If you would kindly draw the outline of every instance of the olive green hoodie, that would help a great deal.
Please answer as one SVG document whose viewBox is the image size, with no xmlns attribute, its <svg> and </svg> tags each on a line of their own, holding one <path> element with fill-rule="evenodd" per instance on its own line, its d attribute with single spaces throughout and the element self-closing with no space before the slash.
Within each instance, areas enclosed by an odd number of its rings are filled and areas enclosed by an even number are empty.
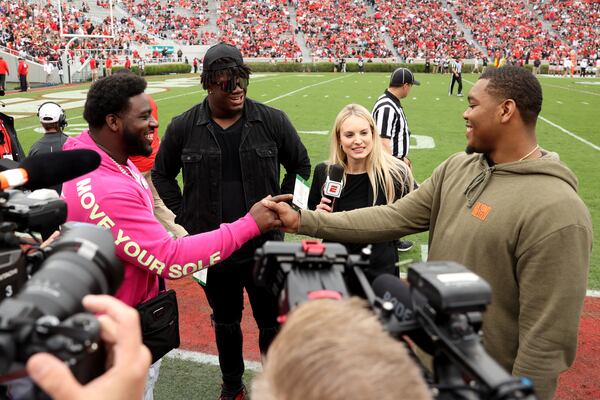
<svg viewBox="0 0 600 400">
<path fill-rule="evenodd" d="M 559 161 L 557 154 L 544 151 L 542 158 L 489 166 L 484 155 L 456 154 L 440 165 L 419 189 L 390 205 L 373 207 L 342 213 L 301 212 L 300 233 L 331 240 L 349 242 L 369 242 L 386 241 L 406 235 L 429 230 L 429 261 L 455 261 L 466 266 L 489 282 L 493 291 L 491 304 L 484 316 L 484 347 L 500 364 L 515 375 L 532 378 L 540 399 L 552 399 L 559 373 L 570 366 L 576 354 L 578 325 L 586 290 L 589 259 L 592 241 L 591 215 L 577 193 L 577 179 L 569 169 Z"/>
</svg>

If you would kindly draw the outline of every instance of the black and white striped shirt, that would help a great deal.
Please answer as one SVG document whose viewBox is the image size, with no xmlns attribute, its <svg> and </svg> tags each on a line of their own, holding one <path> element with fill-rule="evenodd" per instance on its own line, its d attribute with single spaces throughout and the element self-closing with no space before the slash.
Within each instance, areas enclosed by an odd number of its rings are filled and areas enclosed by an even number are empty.
<svg viewBox="0 0 600 400">
<path fill-rule="evenodd" d="M 392 148 L 392 155 L 398 158 L 403 158 L 407 156 L 410 142 L 409 138 L 410 134 L 405 114 L 398 98 L 387 90 L 378 99 L 373 108 L 372 114 L 381 137 L 391 140 Z"/>
</svg>

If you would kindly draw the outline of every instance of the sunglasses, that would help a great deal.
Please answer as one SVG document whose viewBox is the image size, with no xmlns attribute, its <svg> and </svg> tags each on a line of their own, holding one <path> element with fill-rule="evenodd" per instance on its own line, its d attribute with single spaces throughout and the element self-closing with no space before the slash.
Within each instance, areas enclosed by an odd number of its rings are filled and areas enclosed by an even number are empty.
<svg viewBox="0 0 600 400">
<path fill-rule="evenodd" d="M 244 90 L 246 90 L 249 84 L 249 78 L 233 77 L 229 79 L 215 83 L 221 88 L 221 90 L 227 93 L 231 93 L 235 90 L 238 85 Z"/>
</svg>

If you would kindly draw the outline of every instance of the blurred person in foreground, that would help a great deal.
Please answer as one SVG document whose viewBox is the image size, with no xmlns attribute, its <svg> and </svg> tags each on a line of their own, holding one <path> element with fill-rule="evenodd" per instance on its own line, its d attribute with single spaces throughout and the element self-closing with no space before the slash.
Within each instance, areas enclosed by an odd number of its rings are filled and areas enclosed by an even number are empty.
<svg viewBox="0 0 600 400">
<path fill-rule="evenodd" d="M 99 314 L 98 318 L 101 326 L 101 337 L 107 347 L 110 363 L 105 373 L 83 386 L 76 379 L 67 365 L 62 361 L 48 353 L 37 353 L 30 358 L 27 363 L 27 370 L 31 378 L 47 395 L 56 400 L 99 400 L 103 399 L 120 400 L 142 399 L 147 375 L 151 360 L 150 351 L 142 344 L 139 315 L 136 310 L 111 296 L 105 295 L 89 295 L 83 298 L 83 304 L 88 311 Z"/>
<path fill-rule="evenodd" d="M 513 375 L 532 379 L 540 400 L 552 399 L 559 374 L 569 368 L 576 355 L 578 327 L 587 285 L 587 277 L 593 236 L 590 213 L 577 193 L 577 178 L 559 159 L 558 154 L 540 148 L 535 134 L 536 122 L 542 106 L 542 90 L 539 82 L 532 73 L 521 67 L 508 66 L 484 71 L 469 93 L 467 110 L 463 114 L 466 124 L 467 152 L 453 155 L 434 170 L 432 175 L 415 191 L 392 204 L 342 213 L 320 213 L 304 210 L 298 213 L 288 206 L 267 201 L 262 202 L 278 212 L 286 230 L 335 241 L 372 242 L 389 240 L 407 234 L 429 231 L 429 261 L 454 261 L 466 266 L 491 284 L 492 302 L 483 319 L 483 345 L 490 355 Z"/>
<path fill-rule="evenodd" d="M 172 120 L 163 136 L 151 177 L 165 205 L 176 214 L 176 221 L 191 234 L 209 231 L 224 223 L 234 221 L 245 214 L 253 204 L 268 195 L 293 192 L 296 174 L 307 180 L 310 174 L 310 160 L 297 132 L 284 112 L 250 99 L 246 95 L 251 71 L 244 62 L 240 51 L 232 45 L 221 43 L 210 48 L 204 56 L 201 83 L 208 93 L 203 101 Z M 220 399 L 244 400 L 246 393 L 242 378 L 244 371 L 241 322 L 244 305 L 243 291 L 246 290 L 259 331 L 259 346 L 261 353 L 265 354 L 279 327 L 278 320 L 277 298 L 265 289 L 256 285 L 253 276 L 255 250 L 268 240 L 283 240 L 283 234 L 277 230 L 260 236 L 237 251 L 218 269 L 209 269 L 202 286 L 212 310 L 216 341 L 223 381 Z M 183 194 L 177 181 L 180 170 L 183 176 Z M 281 180 L 281 167 L 286 170 Z"/>
<path fill-rule="evenodd" d="M 85 130 L 77 138 L 70 138 L 64 146 L 64 150 L 79 149 L 93 149 L 101 155 L 101 165 L 95 171 L 63 184 L 63 194 L 68 206 L 67 220 L 92 223 L 110 229 L 115 239 L 116 255 L 124 264 L 124 281 L 114 296 L 132 307 L 155 297 L 158 293 L 158 276 L 167 279 L 178 279 L 215 264 L 227 258 L 247 241 L 271 229 L 278 227 L 280 223 L 272 212 L 258 203 L 238 219 L 209 232 L 177 239 L 173 239 L 154 216 L 152 195 L 148 184 L 139 171 L 128 158 L 134 155 L 150 156 L 152 136 L 158 123 L 152 115 L 152 110 L 148 96 L 144 91 L 147 85 L 144 79 L 131 73 L 123 73 L 100 79 L 92 84 L 88 92 L 83 115 L 89 125 L 89 130 Z M 152 398 L 152 387 L 157 378 L 160 361 L 150 370 L 146 399 Z"/>
<path fill-rule="evenodd" d="M 368 110 L 358 104 L 348 104 L 338 114 L 331 132 L 330 155 L 328 161 L 318 164 L 315 168 L 308 201 L 308 209 L 326 212 L 341 212 L 376 205 L 389 204 L 409 193 L 413 185 L 411 173 L 407 165 L 384 150 L 374 121 Z M 396 248 L 396 241 L 385 242 L 372 244 L 369 269 L 365 272 L 370 281 L 383 273 L 398 275 L 397 267 L 398 255 Z M 332 199 L 323 195 L 329 171 L 334 164 L 340 166 L 344 169 L 343 184 L 340 197 Z M 367 244 L 344 243 L 350 253 L 358 255 Z"/>
<path fill-rule="evenodd" d="M 332 400 L 361 400 L 366 399 L 389 400 L 405 399 L 418 400 L 430 400 L 432 397 L 419 369 L 406 350 L 405 345 L 389 336 L 375 316 L 367 307 L 367 303 L 357 298 L 340 300 L 322 299 L 306 302 L 291 312 L 268 352 L 263 370 L 255 379 L 252 386 L 252 397 L 261 400 L 302 400 L 309 399 Z"/>
</svg>

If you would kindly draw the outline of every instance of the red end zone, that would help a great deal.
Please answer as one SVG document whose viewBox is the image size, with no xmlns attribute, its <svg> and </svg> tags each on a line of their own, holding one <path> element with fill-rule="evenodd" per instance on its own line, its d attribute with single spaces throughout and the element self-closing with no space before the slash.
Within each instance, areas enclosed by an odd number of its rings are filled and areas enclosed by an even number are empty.
<svg viewBox="0 0 600 400">
<path fill-rule="evenodd" d="M 600 298 L 587 297 L 585 302 L 583 314 L 580 323 L 580 331 L 578 343 L 578 353 L 574 364 L 568 371 L 561 375 L 556 400 L 600 399 L 600 380 L 597 375 L 600 370 Z M 211 326 L 210 315 L 211 311 L 201 287 L 190 279 L 168 282 L 168 287 L 176 290 L 179 305 L 181 340 L 181 349 L 217 355 L 214 334 Z M 244 337 L 244 358 L 248 360 L 259 361 L 261 356 L 258 347 L 258 332 L 246 297 L 242 326 Z"/>
</svg>

